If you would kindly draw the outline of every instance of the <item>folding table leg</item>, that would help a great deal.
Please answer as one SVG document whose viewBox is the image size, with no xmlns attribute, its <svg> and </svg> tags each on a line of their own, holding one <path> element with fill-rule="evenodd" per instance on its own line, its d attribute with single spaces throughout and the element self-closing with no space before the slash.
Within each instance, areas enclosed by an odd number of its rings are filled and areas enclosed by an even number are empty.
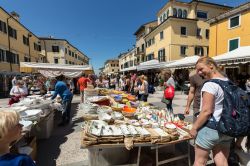
<svg viewBox="0 0 250 166">
<path fill-rule="evenodd" d="M 156 166 L 160 165 L 158 164 L 159 160 L 158 155 L 158 144 L 155 149 L 156 149 Z"/>
<path fill-rule="evenodd" d="M 187 143 L 188 149 L 188 165 L 191 166 L 191 162 L 190 149 L 190 141 L 188 139 Z"/>
<path fill-rule="evenodd" d="M 140 161 L 141 147 L 140 145 L 138 148 L 137 162 L 137 164 L 135 165 L 139 166 Z"/>
</svg>

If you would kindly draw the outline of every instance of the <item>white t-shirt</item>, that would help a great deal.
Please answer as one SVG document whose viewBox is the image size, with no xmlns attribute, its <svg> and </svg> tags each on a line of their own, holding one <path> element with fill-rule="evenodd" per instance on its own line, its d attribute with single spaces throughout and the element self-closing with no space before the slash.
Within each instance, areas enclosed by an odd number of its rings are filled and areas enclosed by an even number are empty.
<svg viewBox="0 0 250 166">
<path fill-rule="evenodd" d="M 219 122 L 222 113 L 223 107 L 224 93 L 222 89 L 219 84 L 217 84 L 213 82 L 208 82 L 204 84 L 201 90 L 201 107 L 199 108 L 202 108 L 202 97 L 203 99 L 202 93 L 205 92 L 212 94 L 215 98 L 215 103 L 213 115 L 217 122 L 218 120 Z M 228 78 L 214 78 L 217 79 L 225 81 L 228 81 Z M 212 116 L 209 120 L 213 120 Z"/>
<path fill-rule="evenodd" d="M 173 78 L 171 77 L 167 80 L 166 84 L 169 86 L 173 86 L 175 89 L 175 82 Z"/>
<path fill-rule="evenodd" d="M 22 95 L 27 95 L 28 93 L 28 91 L 26 87 L 24 86 L 21 88 L 17 87 L 19 86 L 15 86 L 11 89 L 10 94 L 11 95 L 17 94 Z"/>
</svg>

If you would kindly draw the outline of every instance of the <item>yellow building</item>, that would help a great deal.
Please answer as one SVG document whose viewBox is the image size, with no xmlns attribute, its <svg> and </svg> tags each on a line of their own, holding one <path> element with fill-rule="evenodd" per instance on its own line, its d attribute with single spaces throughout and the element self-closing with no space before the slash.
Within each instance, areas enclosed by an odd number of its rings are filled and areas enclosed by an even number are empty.
<svg viewBox="0 0 250 166">
<path fill-rule="evenodd" d="M 9 13 L 6 11 L 1 7 L 0 8 L 0 71 L 5 71 L 9 73 L 12 72 L 20 72 L 20 62 L 42 62 L 46 59 L 40 54 L 41 47 L 39 38 L 24 26 L 19 20 L 19 16 L 17 13 L 13 12 Z"/>
<path fill-rule="evenodd" d="M 227 53 L 238 48 L 239 47 L 250 46 L 250 2 L 247 2 L 220 15 L 207 21 L 210 23 L 210 36 L 209 47 L 210 49 L 209 56 L 214 57 L 212 56 L 217 56 L 222 54 Z M 222 64 L 225 72 L 231 80 L 236 80 L 239 74 L 246 73 L 250 74 L 250 69 L 249 60 L 247 61 L 243 59 L 245 61 L 236 61 L 238 62 L 231 61 L 227 64 L 226 61 Z"/>
<path fill-rule="evenodd" d="M 40 37 L 41 43 L 41 54 L 45 56 L 47 60 L 48 63 L 63 64 L 80 65 L 84 65 L 89 64 L 89 58 L 78 49 L 68 42 L 67 40 L 63 39 L 56 39 L 51 37 L 47 38 Z"/>
<path fill-rule="evenodd" d="M 134 48 L 130 50 L 128 50 L 128 52 L 121 54 L 118 56 L 119 62 L 120 72 L 124 73 L 134 71 L 136 70 L 137 58 L 135 55 L 136 53 L 136 49 Z"/>
<path fill-rule="evenodd" d="M 210 49 L 209 56 L 214 56 L 222 54 L 233 50 L 239 47 L 246 46 L 250 46 L 250 2 L 244 4 L 229 11 L 207 21 L 210 23 L 210 36 L 209 47 Z"/>
<path fill-rule="evenodd" d="M 146 45 L 146 61 L 157 59 L 161 62 L 178 60 L 187 56 L 191 56 L 195 55 L 204 56 L 208 55 L 209 49 L 209 25 L 206 21 L 207 19 L 212 18 L 230 9 L 230 7 L 222 5 L 201 1 L 192 1 L 188 3 L 171 0 L 167 4 L 162 7 L 157 14 L 158 26 L 145 36 L 144 38 Z"/>
<path fill-rule="evenodd" d="M 154 29 L 157 25 L 157 21 L 151 21 L 153 22 L 146 23 L 140 26 L 139 28 L 134 34 L 136 37 L 136 52 L 135 56 L 137 57 L 137 61 L 135 62 L 138 62 L 134 65 L 137 65 L 142 62 L 146 61 L 146 57 L 145 54 L 146 50 L 144 37 Z"/>
<path fill-rule="evenodd" d="M 103 73 L 106 75 L 117 74 L 119 73 L 119 60 L 117 59 L 110 59 L 106 61 L 104 65 Z"/>
</svg>

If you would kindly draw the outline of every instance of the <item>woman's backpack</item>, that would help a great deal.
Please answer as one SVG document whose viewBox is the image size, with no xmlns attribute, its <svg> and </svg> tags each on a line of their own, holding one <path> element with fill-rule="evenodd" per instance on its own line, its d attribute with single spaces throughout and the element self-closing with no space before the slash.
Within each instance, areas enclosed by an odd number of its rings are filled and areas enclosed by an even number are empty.
<svg viewBox="0 0 250 166">
<path fill-rule="evenodd" d="M 209 126 L 207 122 L 207 127 L 209 127 L 218 130 L 219 132 L 232 137 L 246 136 L 250 134 L 250 122 L 249 97 L 246 93 L 246 92 L 230 81 L 225 81 L 217 79 L 213 79 L 206 82 L 213 82 L 219 85 L 222 89 L 224 93 L 223 109 L 222 112 L 220 120 L 216 123 L 214 116 L 213 119 L 213 123 L 214 125 Z"/>
</svg>

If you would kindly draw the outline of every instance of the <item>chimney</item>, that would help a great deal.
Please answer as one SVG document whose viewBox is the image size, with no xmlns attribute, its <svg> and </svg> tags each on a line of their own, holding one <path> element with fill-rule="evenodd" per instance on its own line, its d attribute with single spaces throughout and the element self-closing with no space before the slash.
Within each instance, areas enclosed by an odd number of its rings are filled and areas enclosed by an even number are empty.
<svg viewBox="0 0 250 166">
<path fill-rule="evenodd" d="M 14 11 L 13 11 L 10 13 L 12 17 L 18 21 L 20 20 L 20 18 L 19 14 Z"/>
</svg>

